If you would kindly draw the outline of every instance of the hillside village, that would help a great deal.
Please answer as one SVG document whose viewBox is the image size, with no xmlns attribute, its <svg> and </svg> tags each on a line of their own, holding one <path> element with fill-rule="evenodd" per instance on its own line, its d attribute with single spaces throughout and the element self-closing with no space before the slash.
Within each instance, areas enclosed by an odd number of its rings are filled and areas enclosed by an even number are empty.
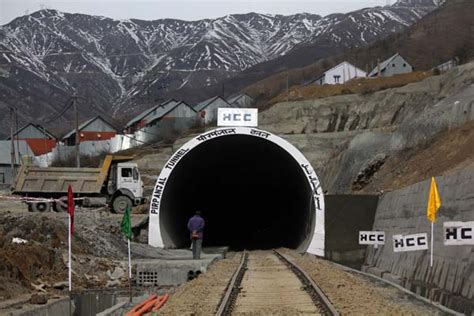
<svg viewBox="0 0 474 316">
<path fill-rule="evenodd" d="M 183 101 L 171 99 L 155 105 L 136 115 L 123 126 L 116 126 L 100 115 L 91 118 L 78 124 L 80 148 L 80 155 L 87 156 L 96 156 L 107 152 L 112 153 L 136 147 L 169 141 L 175 139 L 193 129 L 216 125 L 218 108 L 249 108 L 255 106 L 256 100 L 246 93 L 240 93 L 225 99 L 220 96 L 216 96 L 198 103 L 192 106 Z M 0 178 L 2 184 L 11 184 L 13 180 L 8 169 L 14 165 L 18 166 L 22 162 L 20 157 L 29 156 L 41 166 L 48 166 L 58 161 L 68 161 L 74 153 L 76 138 L 76 130 L 72 129 L 60 138 L 55 136 L 41 125 L 33 123 L 29 123 L 16 131 L 1 143 L 7 149 L 9 140 L 11 149 L 16 153 L 4 157 L 1 163 L 3 166 Z M 368 73 L 345 61 L 325 71 L 314 79 L 302 85 L 306 87 L 332 85 L 337 85 L 339 91 L 349 90 L 353 80 L 361 85 L 360 79 L 367 78 L 366 83 L 375 78 L 384 78 L 413 73 L 413 67 L 399 54 L 397 53 L 384 61 L 380 62 Z M 458 62 L 456 56 L 452 59 L 439 65 L 434 65 L 433 70 L 439 73 L 444 72 L 456 66 Z M 295 91 L 283 92 L 287 100 L 294 99 Z M 71 108 L 71 101 L 64 110 Z M 390 88 L 390 84 L 382 88 Z"/>
<path fill-rule="evenodd" d="M 192 106 L 183 101 L 171 99 L 158 104 L 133 117 L 125 126 L 117 127 L 106 119 L 99 115 L 78 123 L 80 156 L 97 156 L 105 153 L 114 153 L 136 147 L 166 143 L 193 128 L 208 126 L 216 122 L 218 108 L 241 108 L 252 107 L 255 101 L 248 94 L 238 94 L 227 99 L 217 96 Z M 56 162 L 70 160 L 75 153 L 76 137 L 76 128 L 71 130 L 59 138 L 40 125 L 33 123 L 29 123 L 13 132 L 11 136 L 0 142 L 3 149 L 0 164 L 0 184 L 9 185 L 13 184 L 12 167 L 18 168 L 22 160 L 30 158 L 39 165 L 46 167 Z M 72 103 L 67 106 L 71 107 Z"/>
</svg>

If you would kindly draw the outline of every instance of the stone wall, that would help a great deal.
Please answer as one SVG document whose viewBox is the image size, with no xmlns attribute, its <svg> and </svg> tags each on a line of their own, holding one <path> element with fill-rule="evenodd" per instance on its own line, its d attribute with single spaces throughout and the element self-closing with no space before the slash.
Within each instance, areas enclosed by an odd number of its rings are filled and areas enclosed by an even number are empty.
<svg viewBox="0 0 474 316">
<path fill-rule="evenodd" d="M 442 202 L 434 228 L 434 266 L 429 268 L 430 254 L 429 250 L 398 253 L 393 253 L 392 234 L 406 234 L 426 232 L 430 236 L 430 223 L 426 217 L 426 207 L 429 191 L 430 179 L 392 192 L 387 193 L 380 197 L 374 222 L 373 230 L 386 231 L 386 245 L 375 249 L 370 246 L 367 250 L 365 264 L 361 270 L 377 275 L 406 287 L 406 288 L 458 311 L 470 314 L 474 311 L 474 246 L 444 246 L 443 221 L 474 221 L 474 170 L 463 170 L 456 173 L 436 178 Z"/>
</svg>

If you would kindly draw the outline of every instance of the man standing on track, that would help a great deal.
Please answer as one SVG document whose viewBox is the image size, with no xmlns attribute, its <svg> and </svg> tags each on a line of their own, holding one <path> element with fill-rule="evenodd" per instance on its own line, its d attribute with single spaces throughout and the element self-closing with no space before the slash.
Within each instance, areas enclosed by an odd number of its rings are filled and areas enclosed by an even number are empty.
<svg viewBox="0 0 474 316">
<path fill-rule="evenodd" d="M 195 215 L 189 219 L 187 226 L 191 236 L 192 245 L 193 259 L 200 259 L 200 255 L 201 251 L 203 235 L 203 231 L 205 223 L 203 218 L 201 216 L 201 211 L 196 211 Z"/>
</svg>

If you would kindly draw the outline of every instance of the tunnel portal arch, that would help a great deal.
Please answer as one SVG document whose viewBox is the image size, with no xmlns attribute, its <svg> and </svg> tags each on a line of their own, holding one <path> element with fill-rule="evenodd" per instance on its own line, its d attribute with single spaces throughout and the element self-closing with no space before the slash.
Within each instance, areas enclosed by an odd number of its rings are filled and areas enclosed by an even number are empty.
<svg viewBox="0 0 474 316">
<path fill-rule="evenodd" d="M 232 127 L 228 128 L 218 128 L 201 134 L 190 140 L 177 150 L 166 163 L 159 175 L 150 201 L 149 220 L 148 242 L 151 246 L 163 248 L 175 248 L 176 246 L 170 239 L 166 231 L 169 220 L 165 224 L 162 219 L 163 213 L 167 211 L 166 206 L 163 200 L 167 190 L 167 185 L 175 170 L 184 159 L 194 150 L 205 144 L 214 140 L 230 140 L 230 136 L 242 135 L 252 138 L 256 138 L 255 141 L 266 142 L 278 147 L 291 156 L 294 161 L 298 164 L 300 172 L 306 179 L 306 184 L 308 192 L 310 192 L 310 211 L 314 222 L 303 246 L 303 251 L 320 256 L 324 256 L 325 234 L 325 206 L 323 192 L 318 178 L 312 166 L 302 153 L 286 140 L 272 133 L 255 128 L 247 127 Z M 177 196 L 172 199 L 184 199 L 187 197 Z"/>
</svg>

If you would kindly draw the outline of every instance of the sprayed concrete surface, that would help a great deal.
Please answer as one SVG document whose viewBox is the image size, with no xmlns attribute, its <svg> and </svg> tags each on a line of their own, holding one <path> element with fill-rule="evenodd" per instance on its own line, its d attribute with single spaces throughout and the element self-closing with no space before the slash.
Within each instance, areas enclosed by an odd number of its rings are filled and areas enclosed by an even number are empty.
<svg viewBox="0 0 474 316">
<path fill-rule="evenodd" d="M 442 202 L 434 227 L 434 261 L 433 268 L 429 267 L 430 255 L 428 250 L 399 253 L 393 253 L 392 235 L 418 233 L 425 232 L 430 234 L 430 223 L 426 217 L 426 203 L 429 193 L 430 179 L 383 195 L 378 205 L 373 228 L 375 230 L 385 231 L 386 237 L 386 244 L 378 249 L 368 248 L 364 270 L 384 278 L 390 279 L 412 291 L 464 313 L 471 314 L 474 310 L 474 275 L 473 266 L 474 254 L 472 246 L 444 246 L 443 221 L 472 221 L 474 217 L 474 170 L 463 170 L 452 174 L 436 178 Z"/>
</svg>

